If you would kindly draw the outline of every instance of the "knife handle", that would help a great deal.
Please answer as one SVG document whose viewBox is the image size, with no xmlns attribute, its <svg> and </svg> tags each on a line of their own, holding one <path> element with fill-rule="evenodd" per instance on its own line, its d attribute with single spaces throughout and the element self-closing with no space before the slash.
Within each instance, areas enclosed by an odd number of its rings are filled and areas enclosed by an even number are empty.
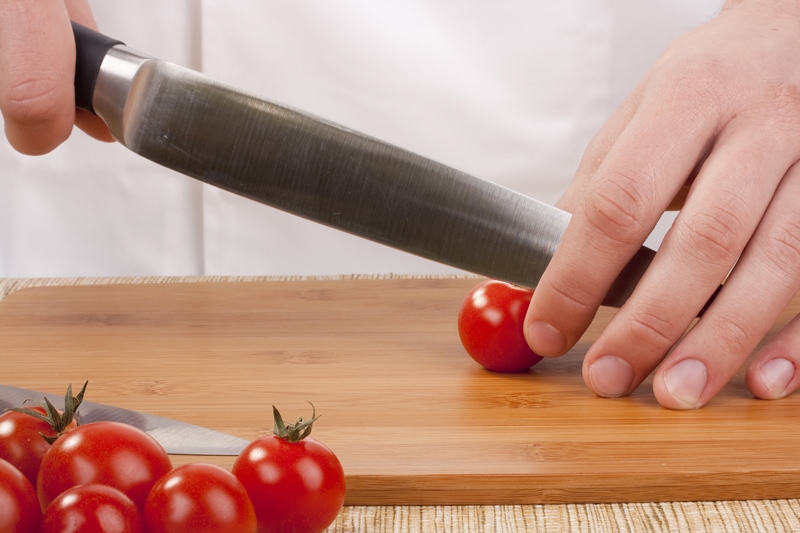
<svg viewBox="0 0 800 533">
<path fill-rule="evenodd" d="M 75 39 L 76 49 L 75 94 L 76 107 L 95 113 L 92 102 L 97 77 L 102 63 L 109 49 L 117 45 L 124 44 L 120 41 L 106 36 L 72 21 L 72 26 Z"/>
</svg>

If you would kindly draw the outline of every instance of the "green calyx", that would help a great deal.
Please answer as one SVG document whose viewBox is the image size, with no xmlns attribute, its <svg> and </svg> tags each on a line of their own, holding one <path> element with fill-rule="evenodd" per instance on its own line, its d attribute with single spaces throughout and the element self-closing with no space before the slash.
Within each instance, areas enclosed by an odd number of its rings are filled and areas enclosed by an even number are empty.
<svg viewBox="0 0 800 533">
<path fill-rule="evenodd" d="M 76 417 L 78 408 L 83 400 L 88 381 L 86 381 L 77 396 L 73 396 L 71 384 L 68 387 L 65 396 L 63 413 L 59 411 L 46 397 L 39 405 L 45 410 L 45 415 L 34 410 L 22 407 L 18 408 L 11 408 L 7 410 L 26 414 L 43 421 L 49 425 L 54 430 L 55 436 L 40 434 L 50 445 L 61 436 Z"/>
<path fill-rule="evenodd" d="M 301 417 L 297 417 L 297 422 L 293 424 L 286 424 L 277 408 L 273 404 L 273 411 L 274 421 L 273 434 L 277 437 L 285 440 L 289 442 L 298 442 L 309 436 L 312 430 L 312 424 L 320 417 L 316 415 L 314 405 L 310 402 L 312 409 L 312 416 L 310 420 L 305 420 Z"/>
</svg>

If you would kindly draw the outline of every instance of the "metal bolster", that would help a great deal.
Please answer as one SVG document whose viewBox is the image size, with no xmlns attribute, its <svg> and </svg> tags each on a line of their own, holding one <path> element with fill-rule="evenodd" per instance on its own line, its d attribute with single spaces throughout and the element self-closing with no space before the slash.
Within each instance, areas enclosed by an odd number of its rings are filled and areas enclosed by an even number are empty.
<svg viewBox="0 0 800 533">
<path fill-rule="evenodd" d="M 136 83 L 143 65 L 156 60 L 124 45 L 119 45 L 109 49 L 102 63 L 97 78 L 92 103 L 96 113 L 103 119 L 115 139 L 125 145 L 124 125 L 130 93 L 135 89 Z"/>
</svg>

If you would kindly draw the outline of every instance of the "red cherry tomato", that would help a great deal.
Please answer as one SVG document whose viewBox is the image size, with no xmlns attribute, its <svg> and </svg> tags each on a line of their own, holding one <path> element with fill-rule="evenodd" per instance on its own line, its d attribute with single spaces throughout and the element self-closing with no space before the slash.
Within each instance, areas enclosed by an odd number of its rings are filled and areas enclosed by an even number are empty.
<svg viewBox="0 0 800 533">
<path fill-rule="evenodd" d="M 65 434 L 53 443 L 43 458 L 37 480 L 37 491 L 43 509 L 60 494 L 68 489 L 77 485 L 97 483 L 117 488 L 129 497 L 139 509 L 143 509 L 148 492 L 158 479 L 172 469 L 172 465 L 166 452 L 150 435 L 130 425 L 113 422 L 95 422 L 79 426 Z"/>
<path fill-rule="evenodd" d="M 144 533 L 143 521 L 140 513 L 133 501 L 120 491 L 110 486 L 95 484 L 75 486 L 63 492 L 49 505 L 45 512 L 40 533 L 88 532 L 95 533 Z"/>
<path fill-rule="evenodd" d="M 257 527 L 255 510 L 243 485 L 232 473 L 219 466 L 202 463 L 189 463 L 176 468 L 159 479 L 148 494 L 144 509 L 144 519 L 147 533 L 256 533 Z"/>
<path fill-rule="evenodd" d="M 284 426 L 278 411 L 274 410 L 276 418 L 276 432 L 284 436 L 272 435 L 257 439 L 244 449 L 234 463 L 232 471 L 245 487 L 256 510 L 259 533 L 318 533 L 324 531 L 335 519 L 344 502 L 345 492 L 345 480 L 343 468 L 335 454 L 319 441 L 307 436 L 314 418 L 308 421 L 299 420 L 297 425 Z"/>
<path fill-rule="evenodd" d="M 34 488 L 24 475 L 16 468 L 5 460 L 0 460 L 0 533 L 27 533 L 39 531 L 42 515 Z"/>
<path fill-rule="evenodd" d="M 501 281 L 493 280 L 486 280 L 475 286 L 468 294 L 461 306 L 458 318 L 458 330 L 461 341 L 468 354 L 478 363 L 487 369 L 498 372 L 518 372 L 526 370 L 541 361 L 542 357 L 532 351 L 525 340 L 523 333 L 523 322 L 530 303 L 533 291 Z"/>
<path fill-rule="evenodd" d="M 35 486 L 40 463 L 45 453 L 51 445 L 41 435 L 55 437 L 57 433 L 50 424 L 28 414 L 12 411 L 8 411 L 0 415 L 0 458 L 9 462 L 22 472 L 28 479 L 33 486 Z M 45 408 L 38 406 L 33 406 L 27 408 L 46 416 Z M 74 420 L 67 426 L 67 430 L 74 429 L 77 425 Z"/>
</svg>

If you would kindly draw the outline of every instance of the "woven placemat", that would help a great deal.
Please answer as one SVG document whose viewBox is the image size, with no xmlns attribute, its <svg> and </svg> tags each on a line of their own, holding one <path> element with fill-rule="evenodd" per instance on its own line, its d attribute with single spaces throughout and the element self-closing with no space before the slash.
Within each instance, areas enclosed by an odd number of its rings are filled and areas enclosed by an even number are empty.
<svg viewBox="0 0 800 533">
<path fill-rule="evenodd" d="M 729 533 L 800 532 L 800 500 L 790 500 L 592 504 L 488 506 L 346 506 L 329 529 L 328 533 L 417 532 L 497 532 L 574 532 L 578 533 L 605 532 L 643 533 L 650 532 L 716 532 Z M 258 276 L 240 277 L 193 276 L 185 277 L 46 278 L 24 279 L 0 279 L 0 302 L 13 291 L 36 286 L 159 283 L 278 281 L 317 278 Z M 408 276 L 361 276 L 356 275 L 322 278 L 331 280 L 344 279 L 412 277 Z"/>
</svg>

